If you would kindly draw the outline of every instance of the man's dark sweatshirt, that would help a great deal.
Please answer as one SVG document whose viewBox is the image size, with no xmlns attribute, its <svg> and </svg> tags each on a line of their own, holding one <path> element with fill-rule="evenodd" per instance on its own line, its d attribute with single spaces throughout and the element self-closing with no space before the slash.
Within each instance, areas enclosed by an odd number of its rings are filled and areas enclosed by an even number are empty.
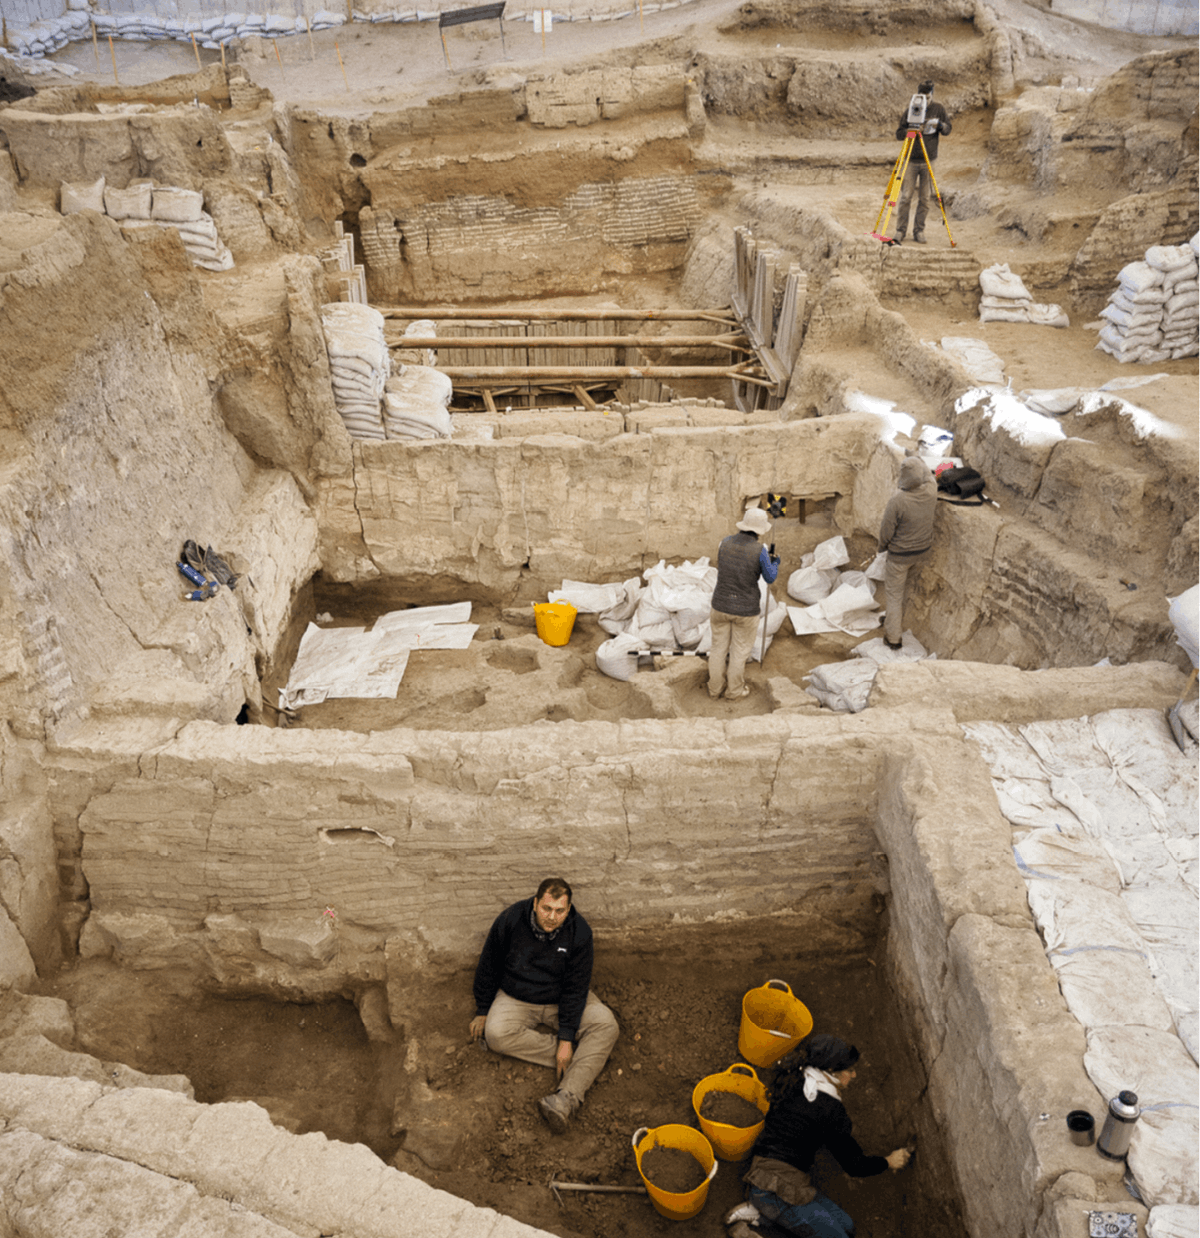
<svg viewBox="0 0 1200 1238">
<path fill-rule="evenodd" d="M 533 897 L 512 904 L 497 917 L 490 929 L 476 969 L 473 990 L 477 1015 L 486 1015 L 500 988 L 513 999 L 537 1005 L 557 1005 L 559 1022 L 558 1039 L 574 1043 L 587 998 L 593 966 L 593 935 L 586 921 L 572 905 L 562 925 L 550 936 L 534 928 Z"/>
<path fill-rule="evenodd" d="M 952 126 L 944 107 L 939 103 L 930 101 L 926 111 L 926 126 L 937 121 L 937 127 L 934 133 L 923 133 L 923 139 L 926 152 L 930 161 L 937 160 L 939 136 L 951 134 Z M 902 115 L 895 135 L 897 140 L 904 140 L 909 130 L 906 110 Z M 919 156 L 919 149 L 913 152 Z"/>
</svg>

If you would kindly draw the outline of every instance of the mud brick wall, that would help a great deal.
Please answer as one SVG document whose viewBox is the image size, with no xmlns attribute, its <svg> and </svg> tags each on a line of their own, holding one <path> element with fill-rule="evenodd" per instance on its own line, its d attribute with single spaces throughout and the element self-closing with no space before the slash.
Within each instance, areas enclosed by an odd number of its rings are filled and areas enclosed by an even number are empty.
<svg viewBox="0 0 1200 1238">
<path fill-rule="evenodd" d="M 386 951 L 401 969 L 426 956 L 470 957 L 497 911 L 551 870 L 568 873 L 592 922 L 617 928 L 789 911 L 803 917 L 812 946 L 854 952 L 874 930 L 874 897 L 887 889 L 873 820 L 878 752 L 890 741 L 863 719 L 789 718 L 581 724 L 474 734 L 396 731 L 365 736 L 191 724 L 132 769 L 115 727 L 93 734 L 85 751 L 63 756 L 73 771 L 57 783 L 56 816 L 77 818 L 92 910 L 80 940 L 84 955 L 110 955 L 133 967 L 175 965 L 216 978 L 231 990 L 326 993 L 384 980 Z M 325 907 L 336 909 L 336 927 L 322 920 Z"/>
<path fill-rule="evenodd" d="M 360 210 L 358 220 L 373 300 L 387 304 L 416 295 L 439 298 L 531 296 L 544 292 L 594 292 L 602 276 L 677 267 L 702 210 L 693 184 L 685 178 L 661 176 L 582 184 L 558 200 L 526 205 L 498 195 L 462 194 L 441 201 L 412 203 L 400 195 L 372 193 L 373 205 Z M 480 264 L 479 254 L 488 253 L 489 262 Z"/>
</svg>

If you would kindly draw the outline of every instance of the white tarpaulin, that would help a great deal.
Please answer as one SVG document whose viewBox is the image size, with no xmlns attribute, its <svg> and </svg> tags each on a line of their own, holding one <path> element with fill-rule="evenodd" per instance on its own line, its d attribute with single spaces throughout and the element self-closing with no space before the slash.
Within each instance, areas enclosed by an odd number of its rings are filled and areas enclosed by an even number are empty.
<svg viewBox="0 0 1200 1238">
<path fill-rule="evenodd" d="M 1146 1238 L 1200 1238 L 1200 1210 L 1196 1206 L 1180 1205 L 1160 1205 L 1151 1210 L 1146 1226 Z"/>
<path fill-rule="evenodd" d="M 304 634 L 285 689 L 280 690 L 280 709 L 294 709 L 336 698 L 387 699 L 396 696 L 412 651 L 436 649 L 466 649 L 479 627 L 462 621 L 470 616 L 471 602 L 464 602 L 390 612 L 377 620 L 369 633 L 360 627 L 322 628 L 310 623 Z"/>
<path fill-rule="evenodd" d="M 864 635 L 880 625 L 884 613 L 875 600 L 873 589 L 867 585 L 841 584 L 827 597 L 808 607 L 788 607 L 787 611 L 797 636 L 822 632 L 841 631 L 851 635 Z"/>
<path fill-rule="evenodd" d="M 1147 1204 L 1197 1203 L 1197 1011 L 1199 983 L 1196 944 L 1200 926 L 1196 883 L 1198 827 L 1196 762 L 1180 753 L 1162 710 L 1113 710 L 1083 719 L 1039 722 L 1017 727 L 985 722 L 964 726 L 987 760 L 1002 811 L 1015 828 L 1013 852 L 1067 1005 L 1089 1034 L 1085 1068 L 1103 1096 L 1125 1089 L 1136 1091 L 1143 1107 L 1128 1162 Z"/>
</svg>

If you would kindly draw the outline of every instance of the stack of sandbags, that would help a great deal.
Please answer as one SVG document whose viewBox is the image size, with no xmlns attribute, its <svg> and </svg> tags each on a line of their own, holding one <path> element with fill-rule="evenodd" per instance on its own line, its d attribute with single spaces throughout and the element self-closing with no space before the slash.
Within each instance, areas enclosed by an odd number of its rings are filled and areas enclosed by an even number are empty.
<svg viewBox="0 0 1200 1238">
<path fill-rule="evenodd" d="M 1200 284 L 1198 277 L 1197 245 L 1200 239 L 1199 233 L 1189 244 L 1176 247 L 1151 247 L 1146 254 L 1146 263 L 1163 271 L 1163 290 L 1165 294 L 1162 322 L 1162 349 L 1170 351 L 1171 360 L 1197 355 L 1200 325 Z"/>
<path fill-rule="evenodd" d="M 1059 327 L 1069 327 L 1069 319 L 1059 305 L 1034 303 L 1021 278 L 1005 264 L 997 264 L 980 272 L 980 283 L 983 294 L 981 300 L 980 321 L 1026 322 Z"/>
<path fill-rule="evenodd" d="M 148 180 L 139 180 L 122 189 L 106 184 L 104 176 L 90 183 L 60 183 L 60 211 L 65 215 L 92 209 L 106 214 L 130 230 L 141 228 L 171 228 L 177 231 L 194 265 L 210 271 L 230 270 L 234 264 L 233 256 L 220 240 L 214 220 L 203 209 L 203 196 L 200 192 L 177 187 L 158 187 Z"/>
<path fill-rule="evenodd" d="M 448 376 L 428 366 L 404 364 L 385 383 L 383 418 L 386 436 L 389 440 L 451 438 L 452 422 L 448 408 L 452 393 L 452 384 Z"/>
<path fill-rule="evenodd" d="M 1096 347 L 1123 363 L 1155 364 L 1197 354 L 1197 335 L 1200 324 L 1197 270 L 1198 233 L 1186 246 L 1152 246 L 1146 251 L 1144 260 L 1130 263 L 1120 271 L 1118 285 L 1101 314 L 1104 324 Z"/>
<path fill-rule="evenodd" d="M 234 264 L 233 256 L 220 240 L 213 218 L 203 210 L 203 196 L 200 192 L 174 187 L 156 187 L 153 192 L 150 216 L 158 226 L 174 228 L 178 233 L 194 264 L 204 269 L 217 271 L 231 269 Z"/>
<path fill-rule="evenodd" d="M 330 365 L 334 398 L 339 415 L 352 437 L 384 442 L 386 435 L 381 409 L 381 403 L 390 370 L 390 359 L 384 336 L 384 320 L 382 314 L 368 306 L 356 303 L 338 302 L 321 306 L 322 322 Z"/>
</svg>

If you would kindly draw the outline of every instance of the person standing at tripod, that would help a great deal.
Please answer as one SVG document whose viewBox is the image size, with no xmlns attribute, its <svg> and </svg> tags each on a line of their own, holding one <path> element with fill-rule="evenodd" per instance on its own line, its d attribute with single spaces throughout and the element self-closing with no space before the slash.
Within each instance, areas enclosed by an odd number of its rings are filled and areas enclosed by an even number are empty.
<svg viewBox="0 0 1200 1238">
<path fill-rule="evenodd" d="M 925 98 L 924 117 L 920 125 L 926 157 L 920 157 L 920 145 L 914 150 L 904 175 L 899 201 L 894 241 L 901 242 L 906 234 L 914 186 L 917 192 L 917 201 L 913 223 L 913 241 L 919 244 L 925 244 L 924 227 L 929 204 L 932 170 L 931 165 L 937 159 L 939 136 L 950 134 L 952 126 L 943 106 L 933 101 L 934 83 L 928 80 L 919 84 L 917 97 Z M 911 122 L 913 103 L 903 114 L 896 132 L 897 140 L 903 141 L 914 126 Z"/>
</svg>

